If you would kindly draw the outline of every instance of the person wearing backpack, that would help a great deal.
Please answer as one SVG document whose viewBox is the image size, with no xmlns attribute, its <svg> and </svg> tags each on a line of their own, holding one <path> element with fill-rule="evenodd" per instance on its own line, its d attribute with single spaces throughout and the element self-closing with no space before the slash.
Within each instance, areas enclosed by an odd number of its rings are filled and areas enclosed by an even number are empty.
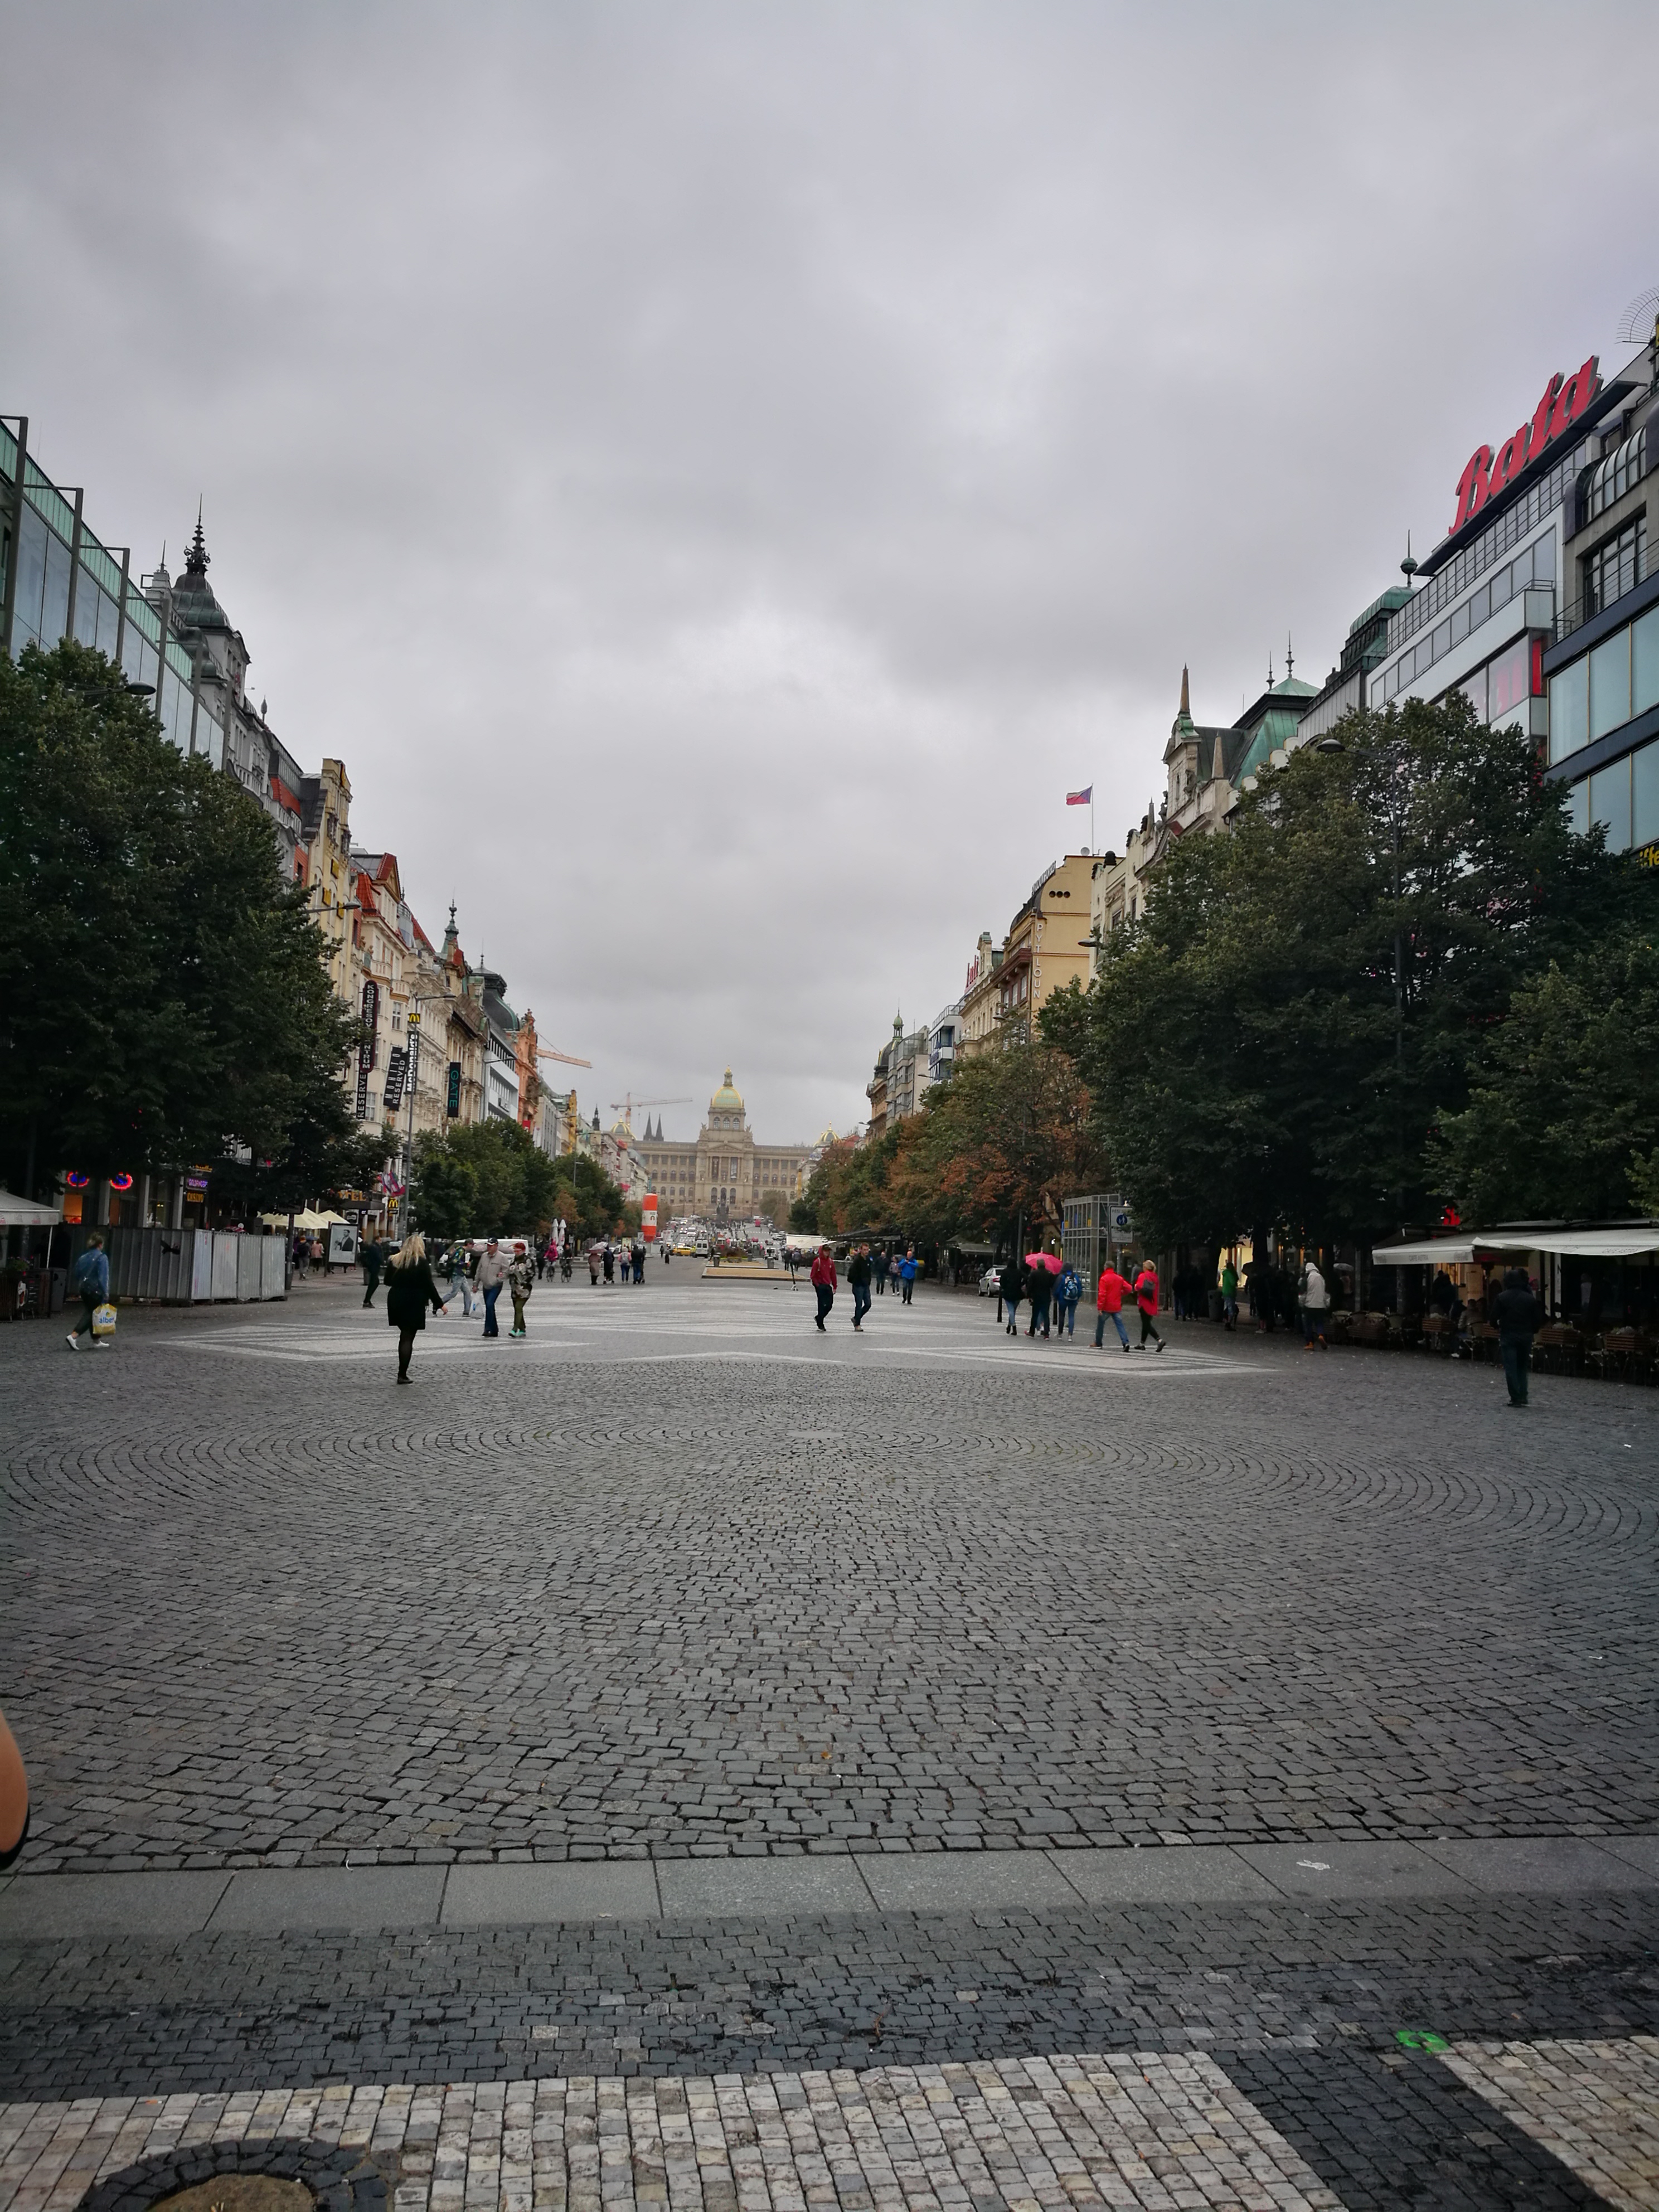
<svg viewBox="0 0 1659 2212">
<path fill-rule="evenodd" d="M 1062 1272 L 1055 1288 L 1056 1334 L 1062 1342 L 1068 1335 L 1074 1336 L 1076 1310 L 1081 1297 L 1083 1288 L 1082 1279 L 1077 1270 L 1068 1263 Z"/>
<path fill-rule="evenodd" d="M 101 1235 L 94 1233 L 76 1261 L 71 1277 L 71 1288 L 82 1301 L 82 1318 L 66 1339 L 71 1349 L 80 1350 L 80 1337 L 84 1332 L 96 1348 L 111 1348 L 110 1340 L 93 1334 L 95 1310 L 108 1299 L 109 1270 Z"/>
</svg>

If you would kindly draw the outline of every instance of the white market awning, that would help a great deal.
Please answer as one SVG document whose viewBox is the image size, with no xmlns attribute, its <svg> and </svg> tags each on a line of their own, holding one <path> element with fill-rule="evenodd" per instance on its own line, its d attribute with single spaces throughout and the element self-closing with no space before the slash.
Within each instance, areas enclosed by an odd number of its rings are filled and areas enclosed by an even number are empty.
<svg viewBox="0 0 1659 2212">
<path fill-rule="evenodd" d="M 1474 1259 L 1475 1240 L 1467 1237 L 1453 1237 L 1432 1239 L 1401 1241 L 1394 1244 L 1373 1246 L 1372 1261 L 1375 1265 L 1432 1265 L 1470 1263 Z"/>
<path fill-rule="evenodd" d="M 0 1188 L 0 1228 L 57 1225 L 62 1219 L 60 1207 L 27 1200 Z"/>
<path fill-rule="evenodd" d="M 1471 1263 L 1478 1256 L 1536 1254 L 1578 1258 L 1626 1258 L 1659 1252 L 1659 1223 L 1646 1222 L 1619 1226 L 1577 1228 L 1519 1224 L 1434 1238 L 1404 1240 L 1372 1248 L 1374 1265 L 1436 1266 Z"/>
<path fill-rule="evenodd" d="M 1638 1224 L 1626 1226 L 1514 1232 L 1512 1238 L 1499 1231 L 1474 1239 L 1477 1249 L 1499 1251 L 1528 1250 L 1559 1256 L 1583 1258 L 1626 1258 L 1659 1252 L 1659 1223 Z"/>
</svg>

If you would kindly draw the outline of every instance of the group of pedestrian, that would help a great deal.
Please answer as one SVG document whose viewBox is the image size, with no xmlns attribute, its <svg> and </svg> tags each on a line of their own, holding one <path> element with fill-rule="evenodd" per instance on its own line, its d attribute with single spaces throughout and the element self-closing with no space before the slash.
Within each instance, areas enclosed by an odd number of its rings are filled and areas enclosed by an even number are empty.
<svg viewBox="0 0 1659 2212">
<path fill-rule="evenodd" d="M 1078 1269 L 1047 1246 L 1020 1259 L 1016 1254 L 999 1272 L 997 1317 L 1010 1336 L 1018 1335 L 1018 1309 L 1023 1302 L 1028 1308 L 1027 1338 L 1049 1337 L 1052 1313 L 1054 1334 L 1061 1341 L 1074 1340 L 1076 1312 L 1085 1288 Z M 1126 1353 L 1133 1348 L 1122 1316 L 1126 1300 L 1133 1301 L 1139 1318 L 1139 1349 L 1144 1351 L 1149 1338 L 1160 1352 L 1167 1342 L 1157 1326 L 1160 1292 L 1157 1271 L 1152 1261 L 1144 1262 L 1131 1281 L 1108 1261 L 1097 1284 L 1095 1348 L 1103 1348 L 1106 1323 L 1109 1318 Z"/>
<path fill-rule="evenodd" d="M 923 1269 L 914 1244 L 886 1259 L 864 1242 L 854 1247 L 847 1262 L 847 1282 L 853 1293 L 852 1330 L 861 1334 L 863 1319 L 870 1312 L 873 1294 L 881 1295 L 890 1279 L 903 1306 L 912 1304 L 915 1285 Z M 809 1276 L 817 1297 L 815 1327 L 823 1334 L 840 1279 L 830 1244 L 823 1243 L 813 1259 Z"/>
</svg>

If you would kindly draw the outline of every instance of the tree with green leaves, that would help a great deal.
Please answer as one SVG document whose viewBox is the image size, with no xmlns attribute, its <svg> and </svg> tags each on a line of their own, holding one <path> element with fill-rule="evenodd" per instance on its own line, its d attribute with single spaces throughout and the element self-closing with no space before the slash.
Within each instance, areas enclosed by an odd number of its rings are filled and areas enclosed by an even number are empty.
<svg viewBox="0 0 1659 2212">
<path fill-rule="evenodd" d="M 1470 1217 L 1479 1221 L 1619 1216 L 1649 1208 L 1650 1160 L 1659 1155 L 1659 943 L 1651 933 L 1622 932 L 1563 965 L 1555 963 L 1516 990 L 1506 1019 L 1485 1039 L 1466 1109 L 1443 1120 L 1431 1153 L 1447 1188 L 1459 1194 Z"/>
<path fill-rule="evenodd" d="M 181 756 L 104 655 L 67 642 L 48 653 L 27 647 L 19 661 L 0 660 L 0 1170 L 17 1187 L 75 1168 L 94 1176 L 204 1164 L 240 1176 L 249 1206 L 309 1196 L 354 1127 L 340 1078 L 356 1026 L 330 991 L 323 944 L 300 888 L 285 879 L 264 811 L 204 758 Z"/>
<path fill-rule="evenodd" d="M 516 1121 L 495 1119 L 476 1124 L 453 1125 L 441 1134 L 424 1131 L 415 1141 L 410 1197 L 413 1219 L 423 1232 L 443 1238 L 544 1233 L 555 1216 L 564 1160 L 554 1161 L 536 1146 L 531 1134 Z"/>
<path fill-rule="evenodd" d="M 1465 1107 L 1485 1043 L 1526 981 L 1656 915 L 1659 877 L 1571 830 L 1561 787 L 1542 781 L 1529 738 L 1480 726 L 1460 698 L 1346 717 L 1329 749 L 1306 746 L 1240 799 L 1225 834 L 1182 840 L 1149 885 L 1143 918 L 1108 941 L 1090 991 L 1044 1009 L 1043 1032 L 1072 1054 L 1095 1097 L 1099 1139 L 1152 1242 L 1215 1243 L 1276 1224 L 1311 1242 L 1378 1234 L 1437 1218 L 1445 1188 L 1430 1132 Z"/>
</svg>

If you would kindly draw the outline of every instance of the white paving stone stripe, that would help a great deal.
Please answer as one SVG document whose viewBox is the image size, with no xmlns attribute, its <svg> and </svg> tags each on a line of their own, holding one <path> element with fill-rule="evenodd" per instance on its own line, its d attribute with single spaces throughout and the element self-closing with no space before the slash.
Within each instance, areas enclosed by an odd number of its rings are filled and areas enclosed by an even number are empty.
<svg viewBox="0 0 1659 2212">
<path fill-rule="evenodd" d="M 1446 2064 L 1516 2126 L 1525 2131 L 1619 2212 L 1651 2212 L 1659 2203 L 1659 2037 L 1640 2036 L 1619 2040 L 1463 2043 L 1444 2054 Z"/>
<path fill-rule="evenodd" d="M 146 2157 L 211 2142 L 287 2138 L 364 2148 L 398 2161 L 396 2212 L 1120 2212 L 1213 2206 L 1229 2212 L 1342 2212 L 1340 2202 L 1206 2056 L 1121 2053 L 762 2076 L 597 2077 L 420 2087 L 402 2084 L 0 2107 L 0 2212 L 70 2212 L 92 2185 Z"/>
</svg>

